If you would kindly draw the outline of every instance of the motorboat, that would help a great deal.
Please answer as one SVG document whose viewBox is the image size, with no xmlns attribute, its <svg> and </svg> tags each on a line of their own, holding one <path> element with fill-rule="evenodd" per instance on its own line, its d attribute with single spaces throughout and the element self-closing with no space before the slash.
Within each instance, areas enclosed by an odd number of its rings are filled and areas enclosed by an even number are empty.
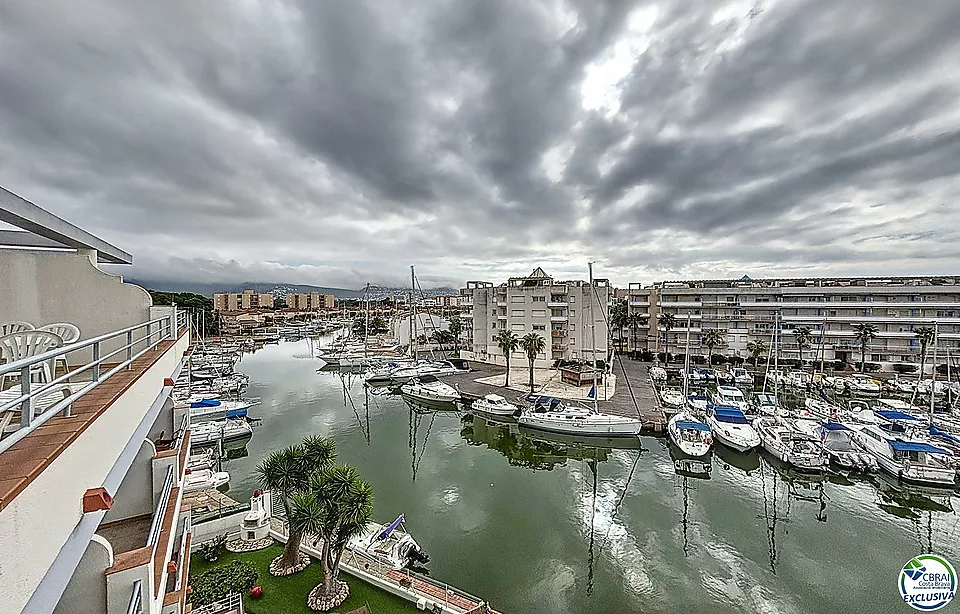
<svg viewBox="0 0 960 614">
<path fill-rule="evenodd" d="M 408 567 L 419 567 L 429 562 L 429 557 L 409 533 L 404 528 L 404 515 L 400 514 L 397 519 L 390 523 L 380 524 L 373 522 L 367 523 L 363 531 L 348 541 L 347 548 L 355 555 L 368 558 L 379 564 L 398 571 Z"/>
<path fill-rule="evenodd" d="M 875 471 L 877 467 L 877 462 L 873 455 L 863 451 L 853 442 L 852 436 L 853 432 L 850 428 L 839 422 L 822 422 L 814 420 L 800 419 L 794 421 L 794 428 L 820 441 L 824 451 L 832 465 L 843 470 L 865 473 Z"/>
<path fill-rule="evenodd" d="M 715 376 L 718 384 L 727 385 L 731 385 L 735 384 L 735 379 L 732 372 L 728 369 L 721 369 L 716 371 Z"/>
<path fill-rule="evenodd" d="M 709 377 L 707 374 L 710 370 L 692 369 L 683 373 L 683 377 L 688 380 L 690 385 L 706 385 L 709 381 Z"/>
<path fill-rule="evenodd" d="M 710 426 L 715 439 L 721 443 L 739 452 L 744 452 L 752 449 L 760 445 L 760 439 L 756 432 L 750 425 L 745 415 L 738 407 L 710 404 L 707 408 L 706 421 Z"/>
<path fill-rule="evenodd" d="M 881 390 L 881 382 L 869 375 L 865 374 L 855 374 L 848 375 L 844 380 L 844 388 L 854 392 L 869 394 L 879 393 Z"/>
<path fill-rule="evenodd" d="M 259 400 L 224 400 L 194 396 L 181 403 L 178 407 L 189 407 L 192 420 L 200 420 L 221 418 L 236 419 L 247 417 L 248 409 L 258 404 Z"/>
<path fill-rule="evenodd" d="M 784 375 L 783 383 L 787 386 L 795 388 L 805 388 L 812 382 L 812 378 L 810 374 L 804 371 L 789 371 Z"/>
<path fill-rule="evenodd" d="M 858 428 L 854 427 L 852 438 L 857 445 L 874 456 L 880 468 L 899 479 L 915 483 L 953 486 L 957 478 L 957 460 L 947 449 L 932 444 L 929 439 L 923 439 L 908 435 L 903 430 L 894 428 L 885 428 L 881 425 L 864 425 Z"/>
<path fill-rule="evenodd" d="M 523 426 L 554 432 L 579 435 L 622 436 L 635 436 L 640 433 L 642 422 L 637 419 L 598 412 L 582 407 L 565 405 L 560 399 L 540 396 L 534 401 L 532 409 L 523 410 L 517 421 Z"/>
<path fill-rule="evenodd" d="M 451 386 L 443 382 L 432 375 L 423 375 L 408 381 L 400 387 L 401 394 L 422 402 L 433 402 L 450 403 L 454 402 L 460 398 L 460 394 L 458 390 Z"/>
<path fill-rule="evenodd" d="M 664 387 L 659 390 L 659 396 L 665 411 L 669 413 L 675 412 L 683 409 L 685 402 L 685 398 L 682 389 L 675 387 Z"/>
<path fill-rule="evenodd" d="M 829 459 L 824 451 L 819 439 L 793 427 L 789 420 L 771 416 L 765 416 L 756 419 L 752 425 L 760 439 L 763 448 L 774 457 L 800 470 L 813 471 L 824 469 L 829 463 Z"/>
<path fill-rule="evenodd" d="M 495 394 L 488 394 L 481 398 L 473 401 L 471 405 L 472 410 L 481 413 L 497 417 L 502 417 L 513 416 L 520 411 L 519 407 L 509 402 L 502 396 Z"/>
<path fill-rule="evenodd" d="M 469 372 L 469 367 L 467 361 L 459 359 L 450 359 L 443 361 L 427 361 L 411 366 L 401 366 L 385 371 L 378 371 L 372 372 L 365 377 L 365 381 L 369 383 L 386 382 L 400 383 L 427 375 L 437 376 L 458 374 Z"/>
<path fill-rule="evenodd" d="M 204 469 L 212 469 L 215 463 L 216 457 L 212 448 L 209 448 L 201 452 L 189 455 L 187 461 L 187 470 L 196 471 Z"/>
<path fill-rule="evenodd" d="M 700 414 L 706 412 L 709 401 L 706 395 L 700 394 L 689 394 L 687 397 L 687 407 Z"/>
<path fill-rule="evenodd" d="M 744 368 L 734 368 L 732 371 L 732 375 L 734 380 L 734 384 L 738 386 L 745 386 L 752 387 L 754 384 L 754 377 Z"/>
<path fill-rule="evenodd" d="M 184 479 L 183 488 L 183 492 L 192 492 L 201 490 L 220 489 L 228 486 L 230 477 L 227 472 L 215 472 L 210 469 L 202 469 L 194 471 L 187 468 Z"/>
<path fill-rule="evenodd" d="M 750 405 L 752 412 L 759 416 L 775 416 L 783 414 L 783 409 L 778 402 L 775 394 L 764 392 L 760 392 L 751 394 Z"/>
<path fill-rule="evenodd" d="M 730 406 L 736 407 L 746 414 L 750 411 L 749 405 L 742 391 L 736 387 L 730 386 L 717 386 L 716 390 L 710 394 L 711 400 L 715 405 Z"/>
<path fill-rule="evenodd" d="M 190 428 L 191 435 L 190 440 L 191 446 L 215 445 L 221 442 L 228 443 L 249 440 L 252 436 L 252 426 L 246 421 L 235 419 L 226 419 L 192 424 Z"/>
<path fill-rule="evenodd" d="M 684 454 L 691 457 L 701 457 L 709 454 L 713 441 L 709 425 L 695 416 L 691 411 L 680 411 L 669 419 L 667 429 L 669 440 Z"/>
<path fill-rule="evenodd" d="M 651 379 L 655 382 L 659 383 L 666 382 L 668 378 L 667 372 L 664 368 L 657 366 L 650 366 L 649 372 Z"/>
<path fill-rule="evenodd" d="M 810 415 L 820 420 L 836 420 L 840 412 L 839 406 L 824 398 L 808 394 L 804 400 L 804 407 Z"/>
</svg>

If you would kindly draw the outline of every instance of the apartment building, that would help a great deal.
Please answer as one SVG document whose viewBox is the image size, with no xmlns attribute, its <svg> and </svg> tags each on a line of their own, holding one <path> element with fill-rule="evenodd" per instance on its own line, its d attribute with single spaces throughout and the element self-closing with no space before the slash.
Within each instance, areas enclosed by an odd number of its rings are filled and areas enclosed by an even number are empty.
<svg viewBox="0 0 960 614">
<path fill-rule="evenodd" d="M 495 341 L 496 336 L 500 330 L 512 330 L 520 337 L 532 332 L 545 337 L 546 349 L 539 356 L 535 364 L 539 367 L 549 367 L 556 359 L 577 360 L 605 359 L 607 354 L 607 321 L 611 289 L 607 279 L 593 279 L 593 287 L 587 281 L 557 281 L 538 266 L 529 276 L 512 278 L 497 286 L 490 282 L 471 281 L 461 290 L 462 304 L 469 309 L 460 315 L 463 320 L 462 343 L 466 349 L 462 356 L 468 359 L 504 365 L 505 360 Z M 526 363 L 526 355 L 518 350 L 510 359 Z"/>
<path fill-rule="evenodd" d="M 248 289 L 240 293 L 214 293 L 214 311 L 228 311 L 232 312 L 262 308 L 272 308 L 274 304 L 274 298 L 272 294 L 257 293 L 254 290 Z"/>
<path fill-rule="evenodd" d="M 813 334 L 812 345 L 803 349 L 803 359 L 859 361 L 859 351 L 852 325 L 870 322 L 878 328 L 877 338 L 868 347 L 867 361 L 882 363 L 919 362 L 920 347 L 915 335 L 916 327 L 938 324 L 941 352 L 948 348 L 956 357 L 960 340 L 960 277 L 931 277 L 893 277 L 758 279 L 675 281 L 658 282 L 646 288 L 630 284 L 629 312 L 645 314 L 650 323 L 646 330 L 646 349 L 661 349 L 665 341 L 673 348 L 682 348 L 689 325 L 691 347 L 699 353 L 706 353 L 699 340 L 703 331 L 711 328 L 724 330 L 727 346 L 718 351 L 731 355 L 748 356 L 747 343 L 761 339 L 772 345 L 776 321 L 781 321 L 781 357 L 800 358 L 799 350 L 790 332 L 799 325 L 809 327 Z M 657 328 L 661 314 L 672 313 L 678 324 L 667 333 Z"/>
<path fill-rule="evenodd" d="M 0 270 L 14 272 L 0 277 L 0 324 L 69 322 L 81 330 L 79 339 L 52 351 L 70 379 L 69 389 L 39 372 L 42 364 L 54 358 L 48 353 L 30 355 L 0 367 L 0 435 L 0 542 L 4 545 L 0 565 L 0 612 L 39 614 L 185 614 L 187 605 L 192 529 L 189 511 L 182 509 L 183 488 L 191 437 L 189 418 L 177 420 L 170 394 L 191 341 L 187 315 L 176 308 L 152 306 L 149 293 L 99 269 L 99 263 L 131 264 L 130 255 L 0 187 L 0 219 L 14 219 L 24 232 L 2 233 L 0 248 Z M 38 375 L 18 382 L 14 374 L 37 369 Z M 36 332 L 22 327 L 17 333 L 27 338 Z"/>
<path fill-rule="evenodd" d="M 315 311 L 321 309 L 333 309 L 335 306 L 335 296 L 331 294 L 313 293 L 286 294 L 286 301 L 288 308 L 304 311 Z"/>
<path fill-rule="evenodd" d="M 461 295 L 447 295 L 427 296 L 422 298 L 420 302 L 420 306 L 429 308 L 433 307 L 456 308 L 461 307 Z"/>
</svg>

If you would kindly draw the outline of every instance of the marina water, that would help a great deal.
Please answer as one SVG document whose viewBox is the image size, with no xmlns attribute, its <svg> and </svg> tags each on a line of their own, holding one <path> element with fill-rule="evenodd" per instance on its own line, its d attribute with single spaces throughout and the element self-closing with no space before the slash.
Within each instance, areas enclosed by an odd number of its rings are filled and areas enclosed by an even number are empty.
<svg viewBox="0 0 960 614">
<path fill-rule="evenodd" d="M 455 413 L 415 412 L 399 397 L 366 392 L 359 377 L 318 371 L 310 340 L 270 345 L 244 357 L 236 368 L 250 375 L 249 396 L 263 398 L 254 415 L 263 418 L 242 458 L 231 460 L 223 467 L 232 474 L 230 497 L 243 502 L 257 487 L 255 465 L 269 452 L 317 433 L 337 442 L 339 461 L 356 465 L 375 490 L 375 517 L 384 522 L 404 512 L 408 529 L 431 556 L 430 569 L 435 577 L 490 601 L 500 611 L 514 613 L 700 612 L 714 614 L 741 612 L 904 612 L 895 579 L 909 557 L 932 551 L 960 563 L 957 497 L 947 492 L 902 487 L 882 476 L 850 479 L 840 476 L 799 476 L 757 454 L 714 453 L 708 468 L 674 459 L 663 438 L 647 437 L 615 444 L 529 437 L 515 426 L 465 419 Z"/>
</svg>

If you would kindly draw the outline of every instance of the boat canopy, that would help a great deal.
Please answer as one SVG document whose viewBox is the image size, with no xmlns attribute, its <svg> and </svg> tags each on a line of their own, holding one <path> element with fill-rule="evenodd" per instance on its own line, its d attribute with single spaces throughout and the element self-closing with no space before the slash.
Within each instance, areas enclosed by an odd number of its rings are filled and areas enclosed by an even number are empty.
<svg viewBox="0 0 960 614">
<path fill-rule="evenodd" d="M 851 430 L 841 423 L 833 422 L 828 422 L 823 424 L 823 429 L 830 431 Z"/>
<path fill-rule="evenodd" d="M 685 420 L 680 420 L 675 423 L 677 427 L 681 429 L 685 429 L 703 431 L 710 431 L 710 427 L 707 424 L 700 422 Z"/>
<path fill-rule="evenodd" d="M 400 514 L 393 522 L 386 526 L 382 532 L 377 536 L 377 540 L 384 540 L 388 538 L 392 532 L 396 529 L 403 523 L 404 519 L 404 515 Z"/>
<path fill-rule="evenodd" d="M 220 401 L 215 399 L 204 399 L 198 402 L 191 403 L 191 408 L 217 407 L 221 405 Z"/>
<path fill-rule="evenodd" d="M 889 442 L 894 451 L 907 452 L 923 452 L 933 454 L 937 454 L 950 455 L 948 451 L 930 444 L 922 442 L 892 440 Z"/>
<path fill-rule="evenodd" d="M 960 438 L 952 434 L 942 430 L 932 425 L 929 428 L 930 434 L 934 436 L 940 437 L 948 441 L 952 442 L 956 444 L 960 444 Z"/>
<path fill-rule="evenodd" d="M 429 374 L 418 376 L 417 380 L 421 383 L 431 383 L 441 381 L 433 375 Z"/>
<path fill-rule="evenodd" d="M 718 421 L 734 424 L 748 424 L 748 420 L 740 409 L 732 406 L 713 406 L 714 415 Z"/>
<path fill-rule="evenodd" d="M 892 410 L 876 410 L 875 414 L 887 420 L 893 421 L 902 420 L 916 421 L 920 419 L 912 415 L 903 412 Z"/>
</svg>

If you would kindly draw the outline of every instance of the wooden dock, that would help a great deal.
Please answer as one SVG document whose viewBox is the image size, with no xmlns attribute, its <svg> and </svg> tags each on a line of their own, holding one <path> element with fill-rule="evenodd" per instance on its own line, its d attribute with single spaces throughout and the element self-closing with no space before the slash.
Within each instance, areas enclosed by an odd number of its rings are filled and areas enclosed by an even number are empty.
<svg viewBox="0 0 960 614">
<path fill-rule="evenodd" d="M 631 417 L 639 417 L 644 425 L 644 433 L 662 433 L 666 426 L 666 420 L 660 406 L 649 371 L 650 364 L 624 358 L 615 360 L 612 373 L 617 377 L 616 391 L 609 400 L 598 402 L 598 407 L 602 412 Z M 505 367 L 475 362 L 471 362 L 471 372 L 441 378 L 446 382 L 457 387 L 465 401 L 471 401 L 489 394 L 497 394 L 511 400 L 523 395 L 519 390 L 479 382 L 475 380 L 505 374 Z M 526 377 L 526 365 L 511 365 L 511 377 L 514 382 L 524 381 Z"/>
</svg>

